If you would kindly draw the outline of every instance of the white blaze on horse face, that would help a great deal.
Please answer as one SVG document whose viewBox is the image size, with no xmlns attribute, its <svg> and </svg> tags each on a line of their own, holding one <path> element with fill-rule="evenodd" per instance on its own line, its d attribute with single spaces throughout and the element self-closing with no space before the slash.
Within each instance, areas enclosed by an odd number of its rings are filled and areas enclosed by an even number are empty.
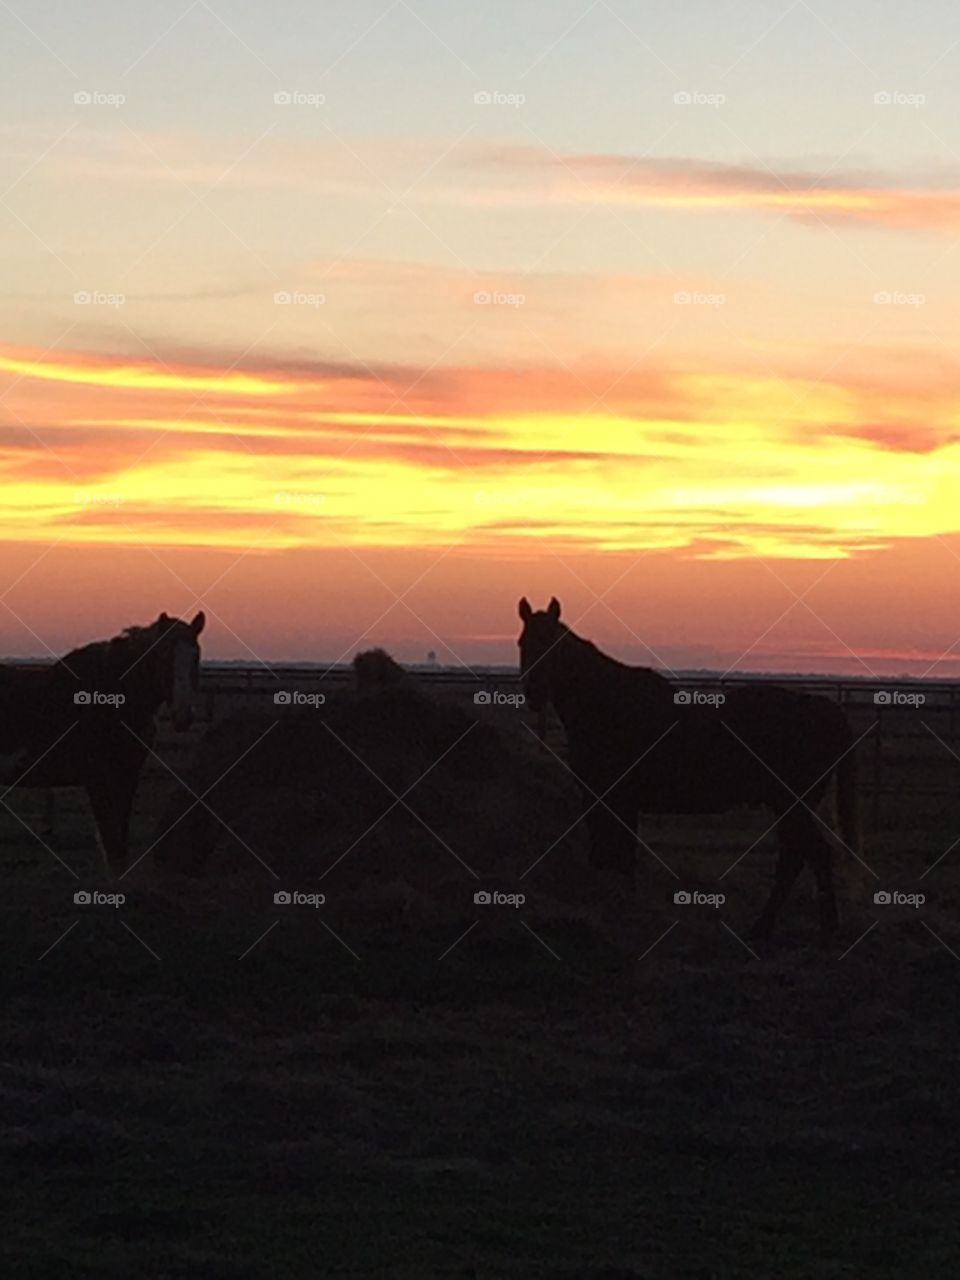
<svg viewBox="0 0 960 1280">
<path fill-rule="evenodd" d="M 178 641 L 174 647 L 171 717 L 176 729 L 183 730 L 189 728 L 193 718 L 194 678 L 196 651 L 195 644 L 185 641 Z"/>
</svg>

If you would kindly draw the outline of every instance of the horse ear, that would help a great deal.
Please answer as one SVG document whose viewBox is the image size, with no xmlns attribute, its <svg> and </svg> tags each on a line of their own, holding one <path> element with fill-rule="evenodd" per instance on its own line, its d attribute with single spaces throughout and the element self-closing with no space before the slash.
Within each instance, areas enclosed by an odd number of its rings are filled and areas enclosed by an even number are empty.
<svg viewBox="0 0 960 1280">
<path fill-rule="evenodd" d="M 561 606 L 556 597 L 552 597 L 548 606 L 547 612 L 553 621 L 559 621 L 561 610 Z"/>
<path fill-rule="evenodd" d="M 203 611 L 199 611 L 190 623 L 194 635 L 199 635 L 202 631 L 205 625 L 205 615 Z"/>
<path fill-rule="evenodd" d="M 518 613 L 522 621 L 528 622 L 532 615 L 532 609 L 526 597 L 524 597 L 519 600 Z"/>
<path fill-rule="evenodd" d="M 168 616 L 165 611 L 159 615 L 158 622 L 161 624 L 165 624 L 170 621 Z"/>
</svg>

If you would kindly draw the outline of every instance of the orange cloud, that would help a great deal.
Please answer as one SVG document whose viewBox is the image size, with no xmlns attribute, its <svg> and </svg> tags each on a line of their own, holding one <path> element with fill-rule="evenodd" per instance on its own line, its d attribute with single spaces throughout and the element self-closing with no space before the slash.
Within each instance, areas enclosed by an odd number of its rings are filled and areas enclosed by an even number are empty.
<svg viewBox="0 0 960 1280">
<path fill-rule="evenodd" d="M 598 402 L 582 377 L 560 379 L 555 371 L 466 368 L 431 372 L 354 370 L 298 365 L 295 375 L 261 357 L 254 373 L 169 361 L 156 367 L 115 357 L 0 351 L 0 366 L 18 377 L 4 401 L 13 414 L 0 438 L 0 536 L 14 540 L 50 536 L 86 543 L 227 547 L 272 551 L 299 546 L 443 546 L 456 542 L 502 554 L 548 540 L 571 551 L 685 548 L 696 557 L 845 557 L 904 538 L 950 533 L 960 525 L 954 497 L 960 478 L 960 396 L 945 394 L 911 441 L 907 390 L 798 377 L 788 379 L 677 369 L 620 372 L 617 403 Z M 599 385 L 616 380 L 612 369 L 582 371 Z"/>
</svg>

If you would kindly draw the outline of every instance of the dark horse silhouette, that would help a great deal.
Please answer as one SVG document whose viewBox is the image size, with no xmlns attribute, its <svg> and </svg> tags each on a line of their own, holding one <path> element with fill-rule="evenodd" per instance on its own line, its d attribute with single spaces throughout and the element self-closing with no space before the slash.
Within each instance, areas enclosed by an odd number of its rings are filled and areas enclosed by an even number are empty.
<svg viewBox="0 0 960 1280">
<path fill-rule="evenodd" d="M 177 731 L 188 729 L 192 721 L 192 706 L 198 685 L 200 648 L 197 640 L 206 619 L 201 611 L 189 623 L 163 614 L 147 627 L 132 627 L 110 640 L 92 643 L 73 651 L 49 667 L 35 670 L 0 665 L 0 755 L 16 755 L 5 785 L 36 787 L 82 786 L 87 790 L 108 870 L 115 874 L 125 868 L 128 855 L 128 825 L 139 772 L 155 738 L 155 714 L 165 702 Z"/>
<path fill-rule="evenodd" d="M 357 691 L 362 694 L 371 694 L 381 692 L 388 688 L 408 685 L 410 681 L 407 671 L 380 647 L 355 655 L 353 665 Z"/>
<path fill-rule="evenodd" d="M 744 804 L 772 809 L 781 846 L 772 893 L 752 931 L 755 937 L 768 936 L 805 859 L 814 871 L 818 893 L 821 936 L 827 941 L 838 925 L 831 847 L 814 812 L 834 776 L 839 836 L 849 852 L 858 858 L 854 740 L 842 708 L 825 698 L 767 684 L 730 690 L 722 707 L 677 704 L 677 687 L 652 669 L 628 666 L 606 655 L 560 622 L 560 603 L 553 597 L 547 610 L 534 612 L 525 598 L 518 605 L 524 626 L 519 641 L 521 674 L 529 709 L 540 713 L 552 702 L 566 731 L 570 767 L 581 784 L 593 865 L 634 877 L 637 814 L 716 814 Z"/>
</svg>

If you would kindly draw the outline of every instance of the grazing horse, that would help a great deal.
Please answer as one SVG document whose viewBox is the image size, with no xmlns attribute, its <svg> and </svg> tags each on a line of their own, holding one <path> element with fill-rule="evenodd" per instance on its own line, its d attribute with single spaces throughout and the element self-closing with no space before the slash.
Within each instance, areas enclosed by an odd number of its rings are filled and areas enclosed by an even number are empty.
<svg viewBox="0 0 960 1280">
<path fill-rule="evenodd" d="M 593 866 L 634 878 L 637 814 L 713 814 L 744 805 L 772 809 L 781 846 L 772 893 L 752 932 L 755 937 L 768 937 L 805 859 L 813 869 L 818 893 L 821 936 L 828 942 L 838 925 L 831 848 L 814 813 L 833 776 L 840 838 L 849 852 L 858 857 L 855 744 L 842 708 L 825 698 L 767 684 L 731 689 L 722 705 L 699 706 L 656 671 L 620 663 L 574 633 L 560 621 L 560 604 L 554 597 L 545 611 L 534 612 L 525 598 L 518 605 L 523 628 L 519 641 L 521 674 L 529 708 L 536 713 L 552 703 L 566 731 L 570 767 L 581 784 Z"/>
<path fill-rule="evenodd" d="M 0 666 L 0 755 L 16 755 L 5 785 L 33 787 L 83 786 L 88 795 L 109 872 L 117 875 L 127 864 L 129 820 L 139 772 L 155 740 L 155 716 L 162 703 L 168 707 L 174 727 L 180 732 L 190 727 L 198 685 L 200 652 L 198 638 L 206 619 L 201 611 L 188 623 L 163 613 L 149 626 L 127 628 L 121 635 L 74 650 L 48 668 L 24 669 L 9 665 Z"/>
</svg>

